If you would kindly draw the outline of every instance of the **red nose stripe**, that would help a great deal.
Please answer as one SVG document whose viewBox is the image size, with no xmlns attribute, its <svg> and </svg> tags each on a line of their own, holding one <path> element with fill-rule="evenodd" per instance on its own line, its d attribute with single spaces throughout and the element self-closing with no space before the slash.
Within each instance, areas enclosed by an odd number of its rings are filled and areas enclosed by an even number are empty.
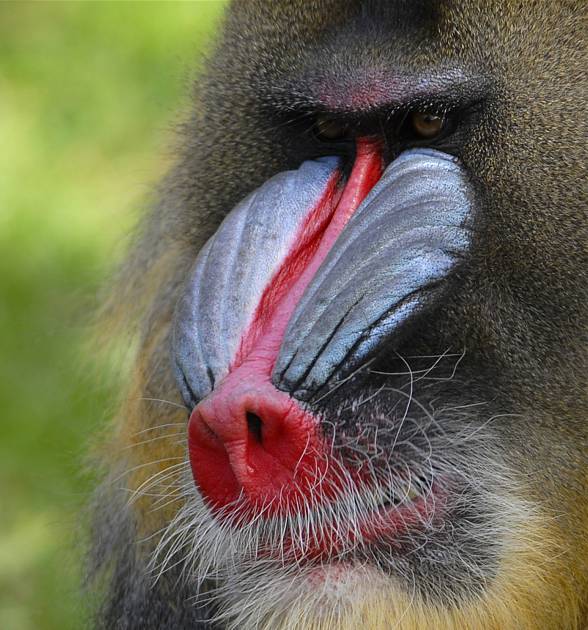
<svg viewBox="0 0 588 630">
<path fill-rule="evenodd" d="M 326 450 L 318 434 L 316 418 L 305 410 L 293 399 L 273 386 L 270 378 L 288 322 L 306 288 L 351 216 L 381 176 L 382 162 L 379 148 L 374 142 L 358 142 L 357 155 L 353 170 L 342 194 L 338 190 L 338 181 L 331 181 L 318 205 L 311 209 L 294 247 L 262 294 L 254 316 L 241 341 L 240 348 L 227 376 L 195 409 L 190 419 L 189 436 L 190 459 L 195 480 L 202 493 L 213 507 L 219 509 L 241 497 L 253 505 L 263 505 L 268 512 L 282 511 L 296 505 L 298 494 L 328 494 L 328 490 L 318 487 L 327 467 Z"/>
<path fill-rule="evenodd" d="M 382 162 L 379 144 L 364 140 L 358 142 L 355 164 L 341 197 L 336 204 L 336 182 L 331 183 L 317 207 L 310 211 L 307 219 L 295 241 L 297 245 L 286 257 L 280 268 L 265 289 L 250 325 L 243 336 L 233 367 L 237 367 L 260 346 L 273 354 L 272 369 L 289 320 L 303 293 L 352 215 L 379 179 L 382 172 Z"/>
</svg>

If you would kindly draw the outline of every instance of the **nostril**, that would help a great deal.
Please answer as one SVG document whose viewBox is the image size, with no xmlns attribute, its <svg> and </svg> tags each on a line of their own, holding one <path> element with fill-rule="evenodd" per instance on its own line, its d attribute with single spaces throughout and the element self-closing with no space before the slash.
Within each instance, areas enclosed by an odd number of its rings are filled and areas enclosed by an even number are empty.
<svg viewBox="0 0 588 630">
<path fill-rule="evenodd" d="M 256 383 L 259 374 L 246 365 L 236 369 L 207 397 L 201 401 L 192 413 L 189 425 L 189 454 L 194 479 L 202 496 L 214 511 L 227 508 L 230 513 L 240 513 L 241 505 L 246 513 L 250 507 L 258 515 L 261 506 L 272 514 L 283 513 L 296 508 L 300 499 L 300 492 L 317 494 L 317 485 L 322 479 L 328 459 L 316 454 L 324 452 L 322 439 L 318 434 L 318 420 L 286 394 L 278 390 L 268 382 Z"/>
<path fill-rule="evenodd" d="M 257 415 L 251 412 L 246 412 L 246 418 L 249 435 L 250 434 L 256 443 L 262 444 L 262 427 L 263 423 L 261 418 Z"/>
</svg>

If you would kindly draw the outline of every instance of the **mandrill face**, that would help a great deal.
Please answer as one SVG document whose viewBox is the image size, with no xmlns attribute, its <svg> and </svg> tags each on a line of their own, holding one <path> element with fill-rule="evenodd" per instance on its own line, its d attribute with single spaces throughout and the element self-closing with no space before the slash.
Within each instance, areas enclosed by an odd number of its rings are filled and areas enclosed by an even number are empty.
<svg viewBox="0 0 588 630">
<path fill-rule="evenodd" d="M 97 523 L 97 550 L 117 566 L 102 615 L 105 627 L 154 628 L 298 628 L 581 629 L 588 621 L 588 424 L 586 420 L 586 206 L 584 110 L 585 48 L 581 34 L 582 3 L 374 1 L 252 2 L 231 5 L 219 46 L 197 93 L 197 107 L 179 160 L 122 279 L 129 311 L 139 303 L 143 320 L 133 389 L 123 412 L 122 455 L 112 465 L 124 474 L 133 499 L 123 504 L 105 490 L 118 534 L 105 546 L 110 516 Z"/>
</svg>

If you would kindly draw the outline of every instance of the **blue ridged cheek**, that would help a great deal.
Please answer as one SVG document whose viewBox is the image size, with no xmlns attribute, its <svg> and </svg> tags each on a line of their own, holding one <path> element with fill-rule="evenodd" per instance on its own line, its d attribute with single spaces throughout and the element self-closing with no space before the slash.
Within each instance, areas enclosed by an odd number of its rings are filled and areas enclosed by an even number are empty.
<svg viewBox="0 0 588 630">
<path fill-rule="evenodd" d="M 342 377 L 392 339 L 406 321 L 423 310 L 435 289 L 439 287 L 467 251 L 471 240 L 470 223 L 472 195 L 464 172 L 454 157 L 431 149 L 417 149 L 403 152 L 387 169 L 381 179 L 351 218 L 306 290 L 290 320 L 273 373 L 273 382 L 278 387 L 303 400 L 322 387 Z"/>
</svg>

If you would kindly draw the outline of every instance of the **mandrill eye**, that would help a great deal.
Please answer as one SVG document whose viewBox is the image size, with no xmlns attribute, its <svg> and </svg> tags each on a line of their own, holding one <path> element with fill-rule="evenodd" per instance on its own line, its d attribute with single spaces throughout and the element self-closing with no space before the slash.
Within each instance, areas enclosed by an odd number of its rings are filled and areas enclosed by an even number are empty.
<svg viewBox="0 0 588 630">
<path fill-rule="evenodd" d="M 335 141 L 344 139 L 348 136 L 349 130 L 349 126 L 346 122 L 325 116 L 318 116 L 316 122 L 316 134 L 319 139 L 325 141 Z"/>
<path fill-rule="evenodd" d="M 444 129 L 445 125 L 445 117 L 425 112 L 412 112 L 410 115 L 410 121 L 413 133 L 423 139 L 431 139 L 440 135 Z"/>
</svg>

